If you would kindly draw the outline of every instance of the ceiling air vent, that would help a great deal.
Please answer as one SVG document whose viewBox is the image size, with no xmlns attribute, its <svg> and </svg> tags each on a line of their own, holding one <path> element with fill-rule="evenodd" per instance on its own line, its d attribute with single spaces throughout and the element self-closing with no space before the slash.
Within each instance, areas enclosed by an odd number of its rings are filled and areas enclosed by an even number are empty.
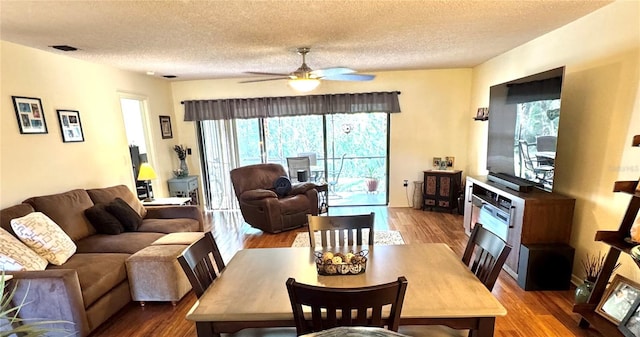
<svg viewBox="0 0 640 337">
<path fill-rule="evenodd" d="M 48 46 L 55 49 L 67 52 L 70 51 L 74 51 L 78 50 L 77 48 L 67 45 L 54 45 L 52 46 Z"/>
<path fill-rule="evenodd" d="M 163 75 L 162 77 L 170 79 L 172 78 L 176 78 L 178 76 L 174 75 Z"/>
</svg>

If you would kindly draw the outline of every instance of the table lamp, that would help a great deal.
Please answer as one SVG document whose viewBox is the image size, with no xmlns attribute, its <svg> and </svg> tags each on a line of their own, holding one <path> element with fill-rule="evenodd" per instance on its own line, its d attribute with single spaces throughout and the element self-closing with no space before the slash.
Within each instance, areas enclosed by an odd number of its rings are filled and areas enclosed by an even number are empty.
<svg viewBox="0 0 640 337">
<path fill-rule="evenodd" d="M 150 180 L 158 178 L 157 177 L 156 173 L 154 170 L 150 165 L 149 163 L 142 163 L 140 167 L 139 172 L 137 179 L 139 181 L 144 181 L 145 183 L 147 198 L 144 199 L 144 201 L 151 201 L 155 200 L 151 197 L 150 188 Z"/>
</svg>

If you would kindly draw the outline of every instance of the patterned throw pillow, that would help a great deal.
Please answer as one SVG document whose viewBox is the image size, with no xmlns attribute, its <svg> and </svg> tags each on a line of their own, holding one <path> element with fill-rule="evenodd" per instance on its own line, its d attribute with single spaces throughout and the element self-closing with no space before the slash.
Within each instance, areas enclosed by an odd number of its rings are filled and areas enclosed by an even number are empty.
<svg viewBox="0 0 640 337">
<path fill-rule="evenodd" d="M 40 256 L 4 229 L 0 228 L 0 256 L 0 270 L 9 271 L 29 271 L 44 270 L 48 264 L 47 260 Z"/>
<path fill-rule="evenodd" d="M 53 264 L 60 265 L 64 263 L 75 253 L 77 248 L 75 244 L 67 234 L 52 220 L 44 214 L 40 212 L 33 212 L 23 217 L 12 219 L 11 225 L 18 238 L 39 255 L 43 257 Z"/>
</svg>

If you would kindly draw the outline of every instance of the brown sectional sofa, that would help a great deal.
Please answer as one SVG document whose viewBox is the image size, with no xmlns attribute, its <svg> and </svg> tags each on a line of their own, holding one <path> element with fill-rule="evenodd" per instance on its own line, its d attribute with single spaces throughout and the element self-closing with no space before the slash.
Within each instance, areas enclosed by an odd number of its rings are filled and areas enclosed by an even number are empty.
<svg viewBox="0 0 640 337">
<path fill-rule="evenodd" d="M 131 191 L 124 184 L 111 187 L 85 190 L 79 189 L 52 195 L 32 197 L 20 204 L 0 210 L 0 226 L 15 235 L 10 224 L 10 220 L 37 211 L 44 213 L 63 229 L 77 245 L 77 252 L 61 266 L 49 265 L 45 271 L 6 272 L 13 275 L 18 282 L 17 300 L 26 296 L 29 303 L 20 312 L 21 318 L 34 318 L 50 320 L 65 320 L 74 323 L 57 326 L 74 332 L 72 336 L 86 336 L 115 313 L 130 302 L 131 298 L 125 263 L 128 257 L 170 232 L 203 231 L 202 214 L 196 206 L 161 206 L 145 208 Z M 119 196 L 143 217 L 143 221 L 137 232 L 125 232 L 118 235 L 99 234 L 84 215 L 84 211 L 97 203 L 107 203 Z"/>
</svg>

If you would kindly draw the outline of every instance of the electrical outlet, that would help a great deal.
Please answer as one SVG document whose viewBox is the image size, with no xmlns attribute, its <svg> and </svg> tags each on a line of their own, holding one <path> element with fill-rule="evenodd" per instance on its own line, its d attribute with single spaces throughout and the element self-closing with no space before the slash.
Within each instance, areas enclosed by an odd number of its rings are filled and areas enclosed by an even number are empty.
<svg viewBox="0 0 640 337">
<path fill-rule="evenodd" d="M 187 148 L 186 151 L 187 151 L 187 155 L 191 155 L 192 153 L 191 148 Z"/>
<path fill-rule="evenodd" d="M 408 185 L 408 180 L 403 180 L 403 187 L 407 187 Z"/>
</svg>

